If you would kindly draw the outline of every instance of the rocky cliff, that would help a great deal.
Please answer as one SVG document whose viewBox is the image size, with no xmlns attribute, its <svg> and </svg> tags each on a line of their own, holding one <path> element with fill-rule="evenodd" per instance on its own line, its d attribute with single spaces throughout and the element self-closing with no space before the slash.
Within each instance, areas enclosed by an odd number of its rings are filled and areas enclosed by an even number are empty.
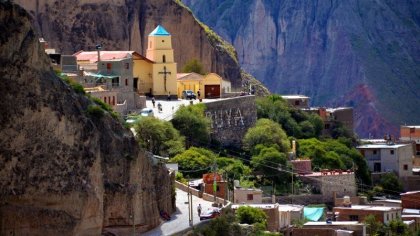
<svg viewBox="0 0 420 236">
<path fill-rule="evenodd" d="M 179 71 L 188 60 L 199 59 L 203 64 L 207 72 L 214 72 L 231 81 L 233 86 L 237 88 L 242 86 L 242 77 L 247 81 L 249 77 L 242 76 L 240 66 L 237 61 L 236 53 L 233 47 L 224 41 L 207 27 L 196 21 L 192 14 L 180 1 L 174 0 L 73 0 L 66 1 L 45 0 L 17 0 L 15 1 L 29 11 L 34 18 L 35 25 L 41 36 L 50 42 L 50 46 L 58 49 L 64 53 L 71 54 L 79 50 L 94 50 L 96 44 L 102 43 L 104 50 L 135 50 L 146 56 L 148 34 L 159 24 L 163 25 L 171 34 L 175 57 Z M 256 80 L 251 83 L 260 83 Z"/>
<path fill-rule="evenodd" d="M 279 1 L 257 0 L 183 0 L 192 10 L 197 17 L 234 45 L 237 50 L 240 64 L 273 92 L 280 93 L 296 93 L 305 94 L 311 97 L 312 105 L 355 106 L 356 131 L 364 138 L 370 134 L 380 138 L 385 132 L 398 133 L 398 124 L 420 124 L 420 27 L 420 2 L 414 0 L 394 1 L 390 0 L 370 1 L 361 0 L 353 1 L 307 1 L 285 0 Z"/>
<path fill-rule="evenodd" d="M 88 112 L 88 107 L 94 105 L 87 97 L 76 93 L 52 72 L 48 59 L 38 42 L 38 38 L 31 26 L 30 17 L 21 7 L 0 0 L 0 92 L 2 99 L 0 106 L 0 235 L 100 235 L 104 227 L 137 225 L 138 231 L 149 229 L 160 224 L 159 209 L 173 212 L 171 179 L 165 167 L 153 164 L 139 148 L 130 131 L 124 129 L 119 122 L 106 113 L 102 117 L 94 116 Z"/>
</svg>

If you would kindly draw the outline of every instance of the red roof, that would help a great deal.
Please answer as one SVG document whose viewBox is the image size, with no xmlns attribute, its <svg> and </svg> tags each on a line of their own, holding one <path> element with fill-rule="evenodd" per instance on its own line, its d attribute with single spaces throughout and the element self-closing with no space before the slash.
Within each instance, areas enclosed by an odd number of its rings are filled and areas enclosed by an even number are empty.
<svg viewBox="0 0 420 236">
<path fill-rule="evenodd" d="M 123 59 L 129 57 L 129 55 L 134 55 L 141 58 L 141 59 L 146 60 L 152 63 L 154 62 L 150 60 L 145 57 L 134 51 L 100 51 L 101 60 L 108 60 Z M 98 55 L 97 51 L 79 51 L 72 55 L 76 56 L 77 61 L 89 61 L 90 63 L 94 63 L 98 61 Z"/>
</svg>

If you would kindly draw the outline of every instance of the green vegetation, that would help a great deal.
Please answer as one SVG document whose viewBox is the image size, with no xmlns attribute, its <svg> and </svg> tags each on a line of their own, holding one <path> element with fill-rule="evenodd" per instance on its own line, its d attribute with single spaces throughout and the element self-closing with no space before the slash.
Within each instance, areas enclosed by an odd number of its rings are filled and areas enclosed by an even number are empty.
<svg viewBox="0 0 420 236">
<path fill-rule="evenodd" d="M 170 122 L 165 121 L 152 117 L 143 117 L 134 127 L 136 133 L 136 137 L 141 147 L 142 147 L 156 155 L 167 156 L 172 157 L 184 151 L 184 145 L 185 147 L 184 138 L 179 133 L 179 131 L 174 128 Z"/>
<path fill-rule="evenodd" d="M 183 152 L 170 159 L 170 163 L 178 163 L 180 171 L 192 178 L 201 178 L 203 174 L 209 172 L 211 167 L 215 161 L 216 155 L 209 150 L 203 148 L 191 147 L 191 148 Z"/>
<path fill-rule="evenodd" d="M 184 178 L 183 174 L 181 172 L 177 171 L 175 176 L 175 180 L 182 183 L 186 185 L 188 184 L 188 180 Z"/>
<path fill-rule="evenodd" d="M 104 112 L 102 108 L 100 106 L 94 105 L 89 105 L 86 112 L 90 117 L 98 119 L 102 118 L 104 116 Z"/>
<path fill-rule="evenodd" d="M 182 71 L 183 73 L 187 73 L 194 72 L 199 74 L 204 75 L 205 73 L 202 63 L 196 59 L 192 59 L 192 60 L 185 62 L 187 63 L 183 66 Z"/>
<path fill-rule="evenodd" d="M 260 150 L 257 145 L 262 145 L 268 147 L 273 147 L 280 152 L 285 153 L 289 151 L 290 147 L 290 143 L 285 132 L 283 130 L 280 125 L 268 119 L 259 119 L 254 127 L 250 128 L 247 132 L 243 140 L 244 148 L 254 154 L 258 154 Z"/>
<path fill-rule="evenodd" d="M 265 231 L 266 227 L 266 217 L 265 213 L 260 209 L 255 208 L 250 210 L 245 213 L 240 213 L 245 217 L 249 212 L 251 218 L 256 219 L 259 221 L 260 217 L 265 217 L 264 222 L 260 222 L 252 223 L 253 227 L 251 231 L 243 228 L 239 225 L 240 221 L 233 213 L 231 209 L 223 209 L 221 216 L 210 221 L 209 224 L 201 228 L 196 228 L 192 235 L 197 236 L 240 236 L 244 235 L 255 236 L 280 236 L 283 234 L 270 232 Z M 237 211 L 237 217 L 238 215 L 239 208 Z"/>
<path fill-rule="evenodd" d="M 384 173 L 386 174 L 382 175 L 379 185 L 383 190 L 384 193 L 393 194 L 400 193 L 403 191 L 403 187 L 401 182 L 396 174 L 392 173 Z"/>
<path fill-rule="evenodd" d="M 86 94 L 82 85 L 71 79 L 68 76 L 64 75 L 57 71 L 55 71 L 56 75 L 60 77 L 63 81 L 71 87 L 76 93 L 84 95 Z"/>
<path fill-rule="evenodd" d="M 204 116 L 204 112 L 206 108 L 203 103 L 195 105 L 189 106 L 181 106 L 176 112 L 172 120 L 173 125 L 180 133 L 186 137 L 186 147 L 197 146 L 206 146 L 210 139 L 210 120 Z"/>
<path fill-rule="evenodd" d="M 251 162 L 254 172 L 261 173 L 269 179 L 278 183 L 286 184 L 288 181 L 288 174 L 278 171 L 285 168 L 286 166 L 287 159 L 285 154 L 280 152 L 274 147 L 266 147 L 261 145 L 257 145 L 258 149 L 260 149 L 257 155 L 252 156 Z"/>
<path fill-rule="evenodd" d="M 321 169 L 351 169 L 356 168 L 356 177 L 361 180 L 362 180 L 364 184 L 370 184 L 370 175 L 368 169 L 367 163 L 363 157 L 355 148 L 347 146 L 339 140 L 333 139 L 327 139 L 323 141 L 318 140 L 314 138 L 306 139 L 298 140 L 298 156 L 308 157 L 312 160 L 312 164 L 313 168 L 319 171 Z"/>
<path fill-rule="evenodd" d="M 376 219 L 374 215 L 369 215 L 365 217 L 364 222 L 367 226 L 367 230 L 366 230 L 369 235 L 378 236 L 384 235 L 397 236 L 411 236 L 415 235 L 415 232 L 414 232 L 408 228 L 406 224 L 400 219 L 396 219 L 392 220 L 386 224 L 384 224 Z M 420 233 L 418 230 L 417 235 Z"/>
<path fill-rule="evenodd" d="M 280 95 L 271 95 L 257 99 L 257 112 L 258 118 L 266 118 L 271 120 L 280 124 L 285 131 L 288 136 L 292 136 L 296 138 L 306 138 L 319 137 L 322 131 L 323 127 L 323 122 L 321 118 L 316 114 L 310 114 L 306 112 L 290 107 L 284 99 L 282 99 Z"/>
<path fill-rule="evenodd" d="M 87 110 L 87 114 L 94 117 L 99 118 L 103 117 L 104 113 L 103 111 L 105 111 L 109 113 L 114 119 L 118 120 L 122 120 L 119 113 L 113 111 L 112 107 L 101 100 L 99 98 L 93 97 L 86 93 L 82 85 L 73 80 L 67 76 L 62 74 L 58 71 L 55 71 L 56 75 L 59 77 L 67 84 L 78 94 L 84 95 L 86 96 L 97 105 L 102 109 L 102 112 L 98 111 L 96 107 L 92 105 L 89 106 Z"/>
<path fill-rule="evenodd" d="M 236 211 L 237 218 L 241 224 L 254 224 L 258 223 L 262 224 L 266 226 L 267 220 L 267 216 L 264 211 L 258 208 L 254 208 L 249 206 L 240 206 Z"/>
</svg>

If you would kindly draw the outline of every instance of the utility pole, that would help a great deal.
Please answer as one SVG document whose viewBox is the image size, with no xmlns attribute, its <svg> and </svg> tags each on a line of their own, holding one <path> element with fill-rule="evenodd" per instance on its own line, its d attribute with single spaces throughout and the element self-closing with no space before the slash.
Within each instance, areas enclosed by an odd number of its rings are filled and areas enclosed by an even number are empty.
<svg viewBox="0 0 420 236">
<path fill-rule="evenodd" d="M 226 190 L 226 191 L 224 195 L 224 200 L 223 204 L 226 205 L 226 200 L 229 189 L 228 191 L 228 182 L 224 182 L 227 184 L 224 185 Z M 226 181 L 227 179 L 227 174 L 225 173 Z"/>
<path fill-rule="evenodd" d="M 216 197 L 217 187 L 216 176 L 216 172 L 217 168 L 216 159 L 214 159 L 213 172 L 213 184 L 214 200 L 214 204 L 217 204 Z"/>
<path fill-rule="evenodd" d="M 190 191 L 190 201 L 191 205 L 190 210 L 191 219 L 190 226 L 193 226 L 193 213 L 194 215 L 193 200 L 192 194 Z"/>
<path fill-rule="evenodd" d="M 292 194 L 291 201 L 293 205 L 293 201 L 294 189 L 294 177 L 293 166 L 291 167 L 292 173 Z"/>
<path fill-rule="evenodd" d="M 193 224 L 192 205 L 192 198 L 190 199 L 191 194 L 190 187 L 190 178 L 188 178 L 188 184 L 187 182 L 188 187 L 187 196 L 188 201 L 188 205 L 189 221 L 189 225 L 192 226 Z"/>
</svg>

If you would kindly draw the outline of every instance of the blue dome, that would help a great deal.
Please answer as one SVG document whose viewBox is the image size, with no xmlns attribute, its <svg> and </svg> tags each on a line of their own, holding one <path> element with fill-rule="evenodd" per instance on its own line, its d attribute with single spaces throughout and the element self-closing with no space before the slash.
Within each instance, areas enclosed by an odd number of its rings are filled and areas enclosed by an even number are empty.
<svg viewBox="0 0 420 236">
<path fill-rule="evenodd" d="M 160 25 L 159 25 L 148 35 L 151 36 L 170 36 L 170 35 L 166 30 L 165 28 Z"/>
</svg>

